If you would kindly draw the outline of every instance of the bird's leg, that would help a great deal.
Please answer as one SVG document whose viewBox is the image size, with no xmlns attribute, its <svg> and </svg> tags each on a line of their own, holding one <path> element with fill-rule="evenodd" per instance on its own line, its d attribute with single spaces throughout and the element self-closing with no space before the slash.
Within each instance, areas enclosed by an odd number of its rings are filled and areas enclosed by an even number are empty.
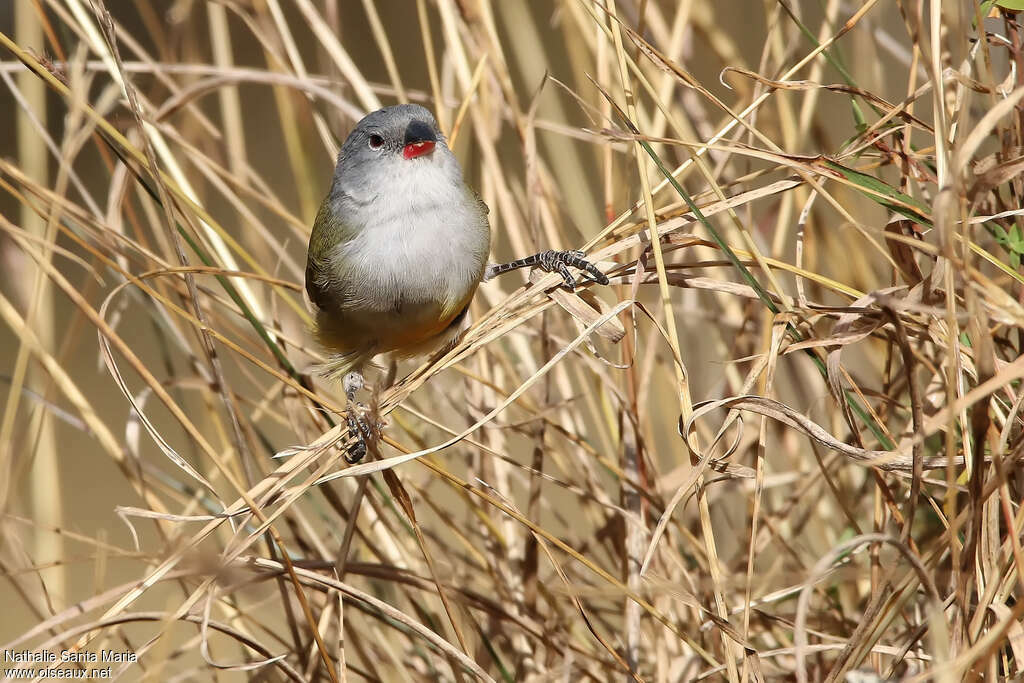
<svg viewBox="0 0 1024 683">
<path fill-rule="evenodd" d="M 527 257 L 503 264 L 488 264 L 483 279 L 488 280 L 494 277 L 520 268 L 536 266 L 547 272 L 556 272 L 561 275 L 566 286 L 571 290 L 575 290 L 576 282 L 568 269 L 571 266 L 587 273 L 598 283 L 604 285 L 609 284 L 609 279 L 595 266 L 584 258 L 586 254 L 582 251 L 565 251 L 547 250 Z"/>
<path fill-rule="evenodd" d="M 362 407 L 355 402 L 355 395 L 366 383 L 360 371 L 354 370 L 344 376 L 342 383 L 348 403 L 346 420 L 350 437 L 355 439 L 354 443 L 350 446 L 346 454 L 346 461 L 350 464 L 354 464 L 360 461 L 367 454 L 367 444 L 373 437 L 372 429 L 367 421 L 365 416 L 361 414 Z"/>
<path fill-rule="evenodd" d="M 349 401 L 353 401 L 356 393 L 365 386 L 365 381 L 362 375 L 359 371 L 354 370 L 349 372 L 344 376 L 342 382 L 345 393 Z"/>
</svg>

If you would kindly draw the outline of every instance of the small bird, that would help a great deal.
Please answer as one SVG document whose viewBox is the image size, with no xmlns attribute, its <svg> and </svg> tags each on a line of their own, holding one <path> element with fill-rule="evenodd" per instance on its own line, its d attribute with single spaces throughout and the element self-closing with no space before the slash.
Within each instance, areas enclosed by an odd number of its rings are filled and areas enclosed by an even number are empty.
<svg viewBox="0 0 1024 683">
<path fill-rule="evenodd" d="M 482 280 L 519 268 L 533 266 L 560 273 L 570 290 L 576 285 L 567 265 L 586 271 L 599 283 L 608 284 L 607 277 L 583 258 L 583 252 L 550 250 L 506 264 L 488 264 L 490 233 L 487 206 L 465 182 L 458 162 L 448 146 L 431 112 L 419 105 L 405 104 L 383 108 L 365 116 L 350 133 L 339 152 L 331 187 L 316 216 L 308 246 L 305 287 L 315 313 L 315 338 L 332 355 L 322 369 L 325 375 L 341 378 L 349 403 L 348 428 L 355 441 L 346 458 L 351 464 L 363 458 L 372 431 L 353 408 L 355 393 L 364 386 L 362 367 L 379 353 L 399 358 L 426 354 L 452 344 L 462 330 L 473 295 Z"/>
</svg>

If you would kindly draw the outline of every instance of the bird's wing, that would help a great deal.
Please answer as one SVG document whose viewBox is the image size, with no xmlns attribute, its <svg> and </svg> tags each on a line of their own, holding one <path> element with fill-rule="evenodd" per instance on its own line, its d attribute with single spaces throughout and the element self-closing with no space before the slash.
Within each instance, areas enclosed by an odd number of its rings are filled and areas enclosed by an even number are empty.
<svg viewBox="0 0 1024 683">
<path fill-rule="evenodd" d="M 324 287 L 323 266 L 318 260 L 308 256 L 305 274 L 305 288 L 310 301 L 319 309 L 325 308 L 327 304 L 327 298 L 326 291 Z"/>
<path fill-rule="evenodd" d="M 489 207 L 475 190 L 467 186 L 466 186 L 469 192 L 472 197 L 477 203 L 484 213 L 485 217 L 489 214 Z"/>
<path fill-rule="evenodd" d="M 307 254 L 307 262 L 305 274 L 305 284 L 307 293 L 311 302 L 321 309 L 330 308 L 331 300 L 329 288 L 334 279 L 328 254 L 341 242 L 353 238 L 352 230 L 339 219 L 329 205 L 329 201 L 325 200 L 318 211 L 311 234 Z"/>
</svg>

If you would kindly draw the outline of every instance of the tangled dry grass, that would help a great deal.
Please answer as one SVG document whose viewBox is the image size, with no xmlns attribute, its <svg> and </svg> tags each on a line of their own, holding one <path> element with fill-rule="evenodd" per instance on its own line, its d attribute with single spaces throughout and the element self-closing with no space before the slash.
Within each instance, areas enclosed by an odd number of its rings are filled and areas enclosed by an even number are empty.
<svg viewBox="0 0 1024 683">
<path fill-rule="evenodd" d="M 418 0 L 414 2 L 208 1 L 17 0 L 1 38 L 4 115 L 18 148 L 0 161 L 5 403 L 0 424 L 1 565 L 15 618 L 4 623 L 4 651 L 133 652 L 113 673 L 134 680 L 654 680 L 1012 680 L 1024 673 L 1022 574 L 1024 395 L 1023 233 L 1024 46 L 1012 3 L 806 2 Z M 613 284 L 566 292 L 553 274 L 483 284 L 465 338 L 446 355 L 402 367 L 395 384 L 373 391 L 374 410 L 389 423 L 370 459 L 346 468 L 341 389 L 306 372 L 318 359 L 301 293 L 304 246 L 340 140 L 362 113 L 401 100 L 429 105 L 491 211 L 495 261 L 553 248 L 585 248 Z M 99 524 L 74 516 L 84 497 L 110 514 Z"/>
</svg>

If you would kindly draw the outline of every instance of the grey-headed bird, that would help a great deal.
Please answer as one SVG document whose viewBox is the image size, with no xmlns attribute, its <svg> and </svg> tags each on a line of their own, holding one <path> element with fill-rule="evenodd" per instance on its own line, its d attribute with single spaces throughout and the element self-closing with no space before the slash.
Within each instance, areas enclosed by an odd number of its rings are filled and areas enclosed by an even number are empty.
<svg viewBox="0 0 1024 683">
<path fill-rule="evenodd" d="M 317 214 L 309 242 L 305 280 L 306 291 L 315 311 L 315 337 L 331 355 L 324 367 L 325 374 L 341 378 L 349 402 L 348 427 L 356 442 L 347 455 L 348 462 L 357 462 L 365 455 L 370 429 L 353 409 L 355 393 L 363 386 L 362 367 L 379 353 L 399 358 L 426 354 L 452 343 L 461 331 L 473 296 L 480 281 L 519 268 L 533 266 L 560 273 L 570 289 L 576 285 L 567 265 L 587 271 L 596 281 L 607 284 L 609 280 L 578 251 L 547 251 L 506 264 L 488 264 L 490 237 L 487 206 L 465 182 L 458 162 L 448 146 L 432 114 L 420 105 L 405 104 L 380 109 L 364 117 L 347 137 L 338 156 L 331 187 Z"/>
</svg>

